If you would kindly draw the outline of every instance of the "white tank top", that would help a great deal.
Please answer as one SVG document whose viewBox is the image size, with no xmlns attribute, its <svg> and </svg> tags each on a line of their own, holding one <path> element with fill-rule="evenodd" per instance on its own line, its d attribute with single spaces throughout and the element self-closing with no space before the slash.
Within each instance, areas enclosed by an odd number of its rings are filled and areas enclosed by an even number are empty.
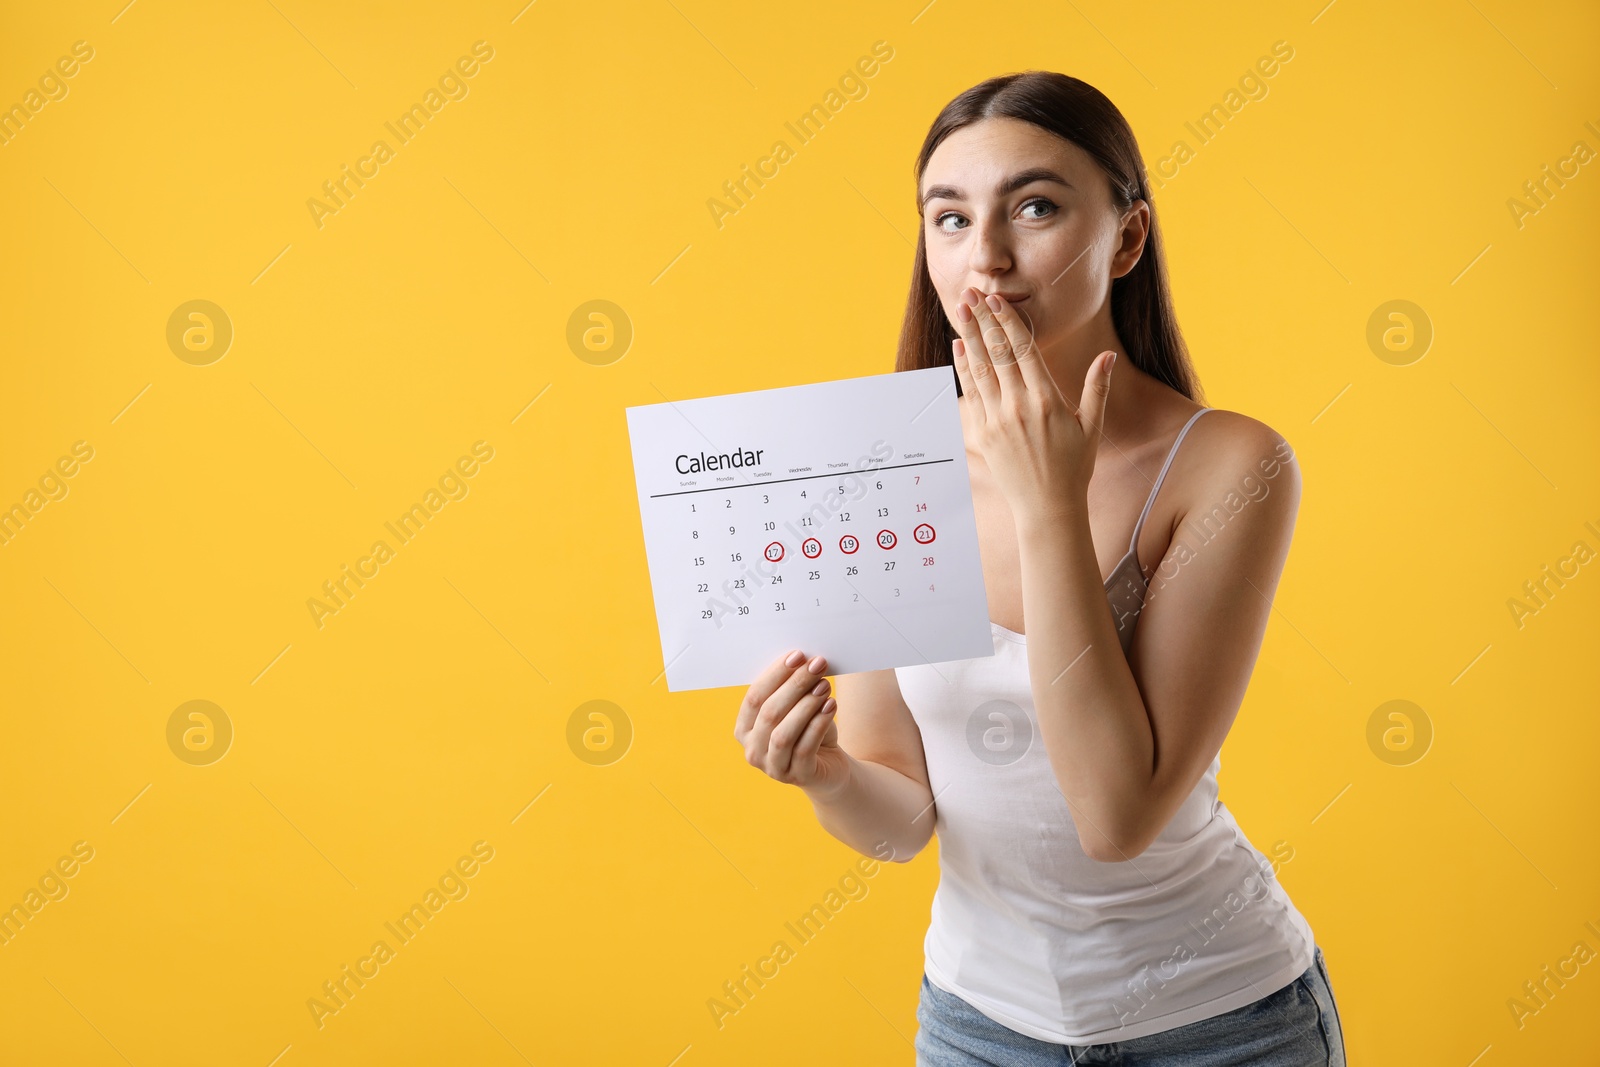
<svg viewBox="0 0 1600 1067">
<path fill-rule="evenodd" d="M 1250 843 L 1218 796 L 1219 755 L 1155 841 L 1132 861 L 1105 863 L 1086 856 L 1041 739 L 1030 687 L 1025 637 L 992 622 L 995 656 L 895 669 L 901 692 L 920 729 L 935 806 L 941 871 L 924 946 L 927 979 L 1005 1026 L 1039 1040 L 1079 1046 L 1130 1040 L 1234 1010 L 1283 988 L 1312 964 L 1315 939 L 1308 924 L 1291 902 L 1265 856 Z M 1179 433 L 1135 527 L 1129 554 L 1105 583 L 1125 649 L 1142 606 L 1145 583 L 1135 552 L 1140 530 L 1180 443 L 1202 408 Z"/>
</svg>

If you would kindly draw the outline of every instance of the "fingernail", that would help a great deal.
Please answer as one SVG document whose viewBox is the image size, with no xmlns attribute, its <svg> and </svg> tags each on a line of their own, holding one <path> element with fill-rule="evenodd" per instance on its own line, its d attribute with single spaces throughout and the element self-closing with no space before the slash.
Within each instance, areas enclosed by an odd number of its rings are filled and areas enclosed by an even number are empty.
<svg viewBox="0 0 1600 1067">
<path fill-rule="evenodd" d="M 1000 298 L 995 295 L 991 295 L 987 298 L 986 302 L 991 309 L 997 312 L 1003 309 Z"/>
<path fill-rule="evenodd" d="M 978 292 L 974 289 L 969 289 L 963 293 L 963 301 L 973 307 L 977 306 L 979 298 Z"/>
<path fill-rule="evenodd" d="M 823 679 L 812 689 L 812 695 L 821 696 L 828 692 L 829 688 L 829 683 L 827 679 Z"/>
<path fill-rule="evenodd" d="M 973 316 L 968 303 L 964 302 L 957 305 L 957 317 L 960 322 L 965 323 L 973 321 Z"/>
<path fill-rule="evenodd" d="M 810 670 L 814 673 L 819 674 L 823 673 L 826 662 L 825 658 L 820 655 L 811 660 L 810 665 Z"/>
<path fill-rule="evenodd" d="M 784 661 L 785 665 L 792 668 L 797 666 L 805 659 L 802 650 L 795 649 L 789 654 Z"/>
<path fill-rule="evenodd" d="M 837 708 L 836 700 L 829 698 L 822 707 L 821 714 L 825 715 L 830 714 Z"/>
</svg>

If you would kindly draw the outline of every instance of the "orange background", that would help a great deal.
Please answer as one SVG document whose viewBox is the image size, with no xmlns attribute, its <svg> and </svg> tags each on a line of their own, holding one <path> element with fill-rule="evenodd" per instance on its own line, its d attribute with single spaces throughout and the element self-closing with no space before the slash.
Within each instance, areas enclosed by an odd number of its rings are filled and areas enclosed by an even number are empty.
<svg viewBox="0 0 1600 1067">
<path fill-rule="evenodd" d="M 7 238 L 0 277 L 0 507 L 26 509 L 0 546 L 4 674 L 0 904 L 40 904 L 0 951 L 0 1061 L 75 1064 L 626 1063 L 908 1063 L 937 847 L 908 865 L 880 867 L 747 1006 L 718 1026 L 706 1004 L 846 877 L 859 857 L 820 830 L 804 797 L 748 767 L 731 735 L 739 690 L 666 693 L 623 416 L 625 406 L 885 372 L 891 368 L 917 224 L 911 166 L 930 121 L 954 94 L 993 74 L 1039 66 L 1084 77 L 1124 109 L 1156 178 L 1178 310 L 1210 402 L 1267 421 L 1296 447 L 1306 486 L 1296 537 L 1252 687 L 1224 750 L 1223 796 L 1259 848 L 1293 847 L 1281 877 L 1326 952 L 1353 1064 L 1571 1063 L 1595 1047 L 1600 981 L 1591 962 L 1519 1026 L 1507 1003 L 1581 942 L 1600 952 L 1593 669 L 1600 587 L 1591 556 L 1520 627 L 1509 603 L 1581 543 L 1600 551 L 1593 325 L 1600 110 L 1594 5 L 1471 3 L 1170 6 L 825 3 L 771 11 L 730 3 L 108 3 L 4 6 L 0 102 L 29 108 L 0 149 Z M 749 202 L 717 223 L 709 205 L 881 40 L 893 54 Z M 1206 144 L 1187 130 L 1279 42 L 1294 53 Z M 380 164 L 360 161 L 481 40 L 493 54 L 445 85 L 425 126 Z M 1425 752 L 1368 741 L 1372 716 L 1391 699 L 1414 703 L 1432 735 Z M 306 1004 L 386 937 L 398 948 L 340 1010 L 319 1020 Z M 568 342 L 574 312 L 607 300 L 616 337 L 596 352 Z M 370 577 L 320 624 L 306 605 L 349 566 Z M 370 175 L 332 214 L 307 207 L 348 165 Z M 1388 349 L 1368 342 L 1369 321 L 1395 299 L 1414 305 Z M 433 888 L 440 908 L 409 943 L 385 928 Z M 385 529 L 433 489 L 438 512 L 406 543 Z M 1523 188 L 1583 146 L 1535 210 Z M 613 731 L 596 754 L 581 738 L 597 700 Z M 93 57 L 50 76 L 81 40 Z M 393 558 L 361 563 L 380 538 Z"/>
</svg>

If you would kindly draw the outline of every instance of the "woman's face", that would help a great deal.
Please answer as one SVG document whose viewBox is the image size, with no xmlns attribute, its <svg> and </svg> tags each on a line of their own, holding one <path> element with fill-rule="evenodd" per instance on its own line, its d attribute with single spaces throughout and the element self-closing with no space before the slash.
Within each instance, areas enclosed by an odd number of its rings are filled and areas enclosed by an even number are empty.
<svg viewBox="0 0 1600 1067">
<path fill-rule="evenodd" d="M 948 320 L 956 325 L 955 308 L 966 288 L 1005 295 L 1031 325 L 1037 343 L 1047 351 L 1064 339 L 1077 335 L 1107 306 L 1110 282 L 1133 268 L 1142 249 L 1145 217 L 1137 209 L 1119 219 L 1106 175 L 1083 149 L 1030 123 L 1010 118 L 989 118 L 963 128 L 948 136 L 934 151 L 921 179 L 922 221 L 929 272 Z"/>
</svg>

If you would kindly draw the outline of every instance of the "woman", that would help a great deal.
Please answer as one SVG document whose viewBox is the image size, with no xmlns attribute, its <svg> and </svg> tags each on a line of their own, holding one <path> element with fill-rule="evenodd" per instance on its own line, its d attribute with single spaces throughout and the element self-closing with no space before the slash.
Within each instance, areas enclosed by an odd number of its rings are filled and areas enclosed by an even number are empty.
<svg viewBox="0 0 1600 1067">
<path fill-rule="evenodd" d="M 867 855 L 907 862 L 939 832 L 941 879 L 933 904 L 919 1008 L 918 1063 L 936 1067 L 977 1064 L 1344 1064 L 1343 1038 L 1325 964 L 1308 925 L 1217 795 L 1218 753 L 1247 688 L 1291 538 L 1301 485 L 1291 449 L 1273 429 L 1242 414 L 1205 407 L 1170 305 L 1162 247 L 1136 140 L 1119 110 L 1094 87 L 1058 73 L 1030 72 L 993 78 L 959 95 L 936 118 L 916 162 L 921 229 L 896 370 L 954 365 L 995 651 L 990 657 L 841 676 L 831 697 L 824 656 L 794 650 L 754 681 L 740 709 L 735 734 L 751 764 L 807 793 L 825 830 Z"/>
</svg>

